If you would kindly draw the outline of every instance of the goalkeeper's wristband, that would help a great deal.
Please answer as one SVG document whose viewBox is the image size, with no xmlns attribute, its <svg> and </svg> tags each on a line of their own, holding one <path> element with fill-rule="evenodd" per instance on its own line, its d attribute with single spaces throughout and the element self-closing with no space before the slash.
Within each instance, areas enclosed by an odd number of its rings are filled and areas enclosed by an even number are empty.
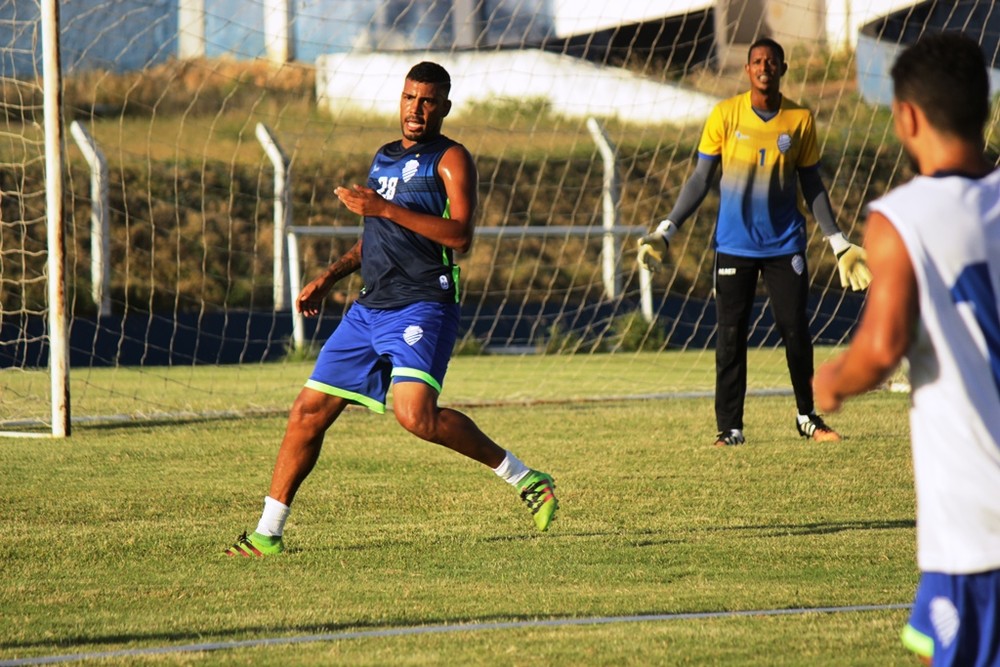
<svg viewBox="0 0 1000 667">
<path fill-rule="evenodd" d="M 669 244 L 672 237 L 678 230 L 677 225 L 669 219 L 665 219 L 656 226 L 655 233 L 659 234 Z"/>
<path fill-rule="evenodd" d="M 842 232 L 838 232 L 825 237 L 830 244 L 835 256 L 838 257 L 851 247 L 850 243 Z"/>
</svg>

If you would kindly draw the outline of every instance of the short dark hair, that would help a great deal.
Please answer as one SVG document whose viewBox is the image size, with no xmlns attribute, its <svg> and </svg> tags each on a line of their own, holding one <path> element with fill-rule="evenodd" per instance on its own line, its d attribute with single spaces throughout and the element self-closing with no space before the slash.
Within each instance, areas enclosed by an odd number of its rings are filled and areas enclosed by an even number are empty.
<svg viewBox="0 0 1000 667">
<path fill-rule="evenodd" d="M 417 82 L 437 85 L 444 91 L 446 99 L 450 91 L 451 83 L 450 75 L 444 67 L 439 64 L 428 61 L 423 61 L 413 66 L 406 75 L 406 79 Z"/>
<path fill-rule="evenodd" d="M 922 36 L 899 56 L 891 70 L 895 98 L 919 106 L 931 125 L 939 131 L 969 140 L 981 142 L 984 127 L 990 112 L 989 77 L 982 49 L 975 40 L 957 32 L 943 32 Z"/>
<path fill-rule="evenodd" d="M 750 46 L 747 53 L 747 62 L 749 63 L 752 52 L 755 48 L 762 47 L 767 47 L 776 52 L 781 62 L 785 62 L 785 53 L 783 47 L 778 42 L 771 38 L 767 37 L 762 37 L 755 40 Z"/>
</svg>

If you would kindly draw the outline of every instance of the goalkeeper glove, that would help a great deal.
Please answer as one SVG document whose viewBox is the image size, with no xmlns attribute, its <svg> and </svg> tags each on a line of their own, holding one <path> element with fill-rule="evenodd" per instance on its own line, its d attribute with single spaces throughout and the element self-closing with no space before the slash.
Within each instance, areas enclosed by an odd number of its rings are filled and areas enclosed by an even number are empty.
<svg viewBox="0 0 1000 667">
<path fill-rule="evenodd" d="M 841 286 L 846 289 L 849 285 L 853 291 L 861 291 L 867 288 L 871 281 L 871 273 L 867 265 L 865 250 L 859 246 L 850 243 L 841 232 L 827 237 L 836 255 Z"/>
<path fill-rule="evenodd" d="M 662 220 L 654 231 L 640 238 L 638 242 L 638 260 L 641 265 L 651 272 L 656 272 L 662 267 L 665 255 L 669 247 L 670 240 L 677 230 L 677 226 L 671 220 Z"/>
</svg>

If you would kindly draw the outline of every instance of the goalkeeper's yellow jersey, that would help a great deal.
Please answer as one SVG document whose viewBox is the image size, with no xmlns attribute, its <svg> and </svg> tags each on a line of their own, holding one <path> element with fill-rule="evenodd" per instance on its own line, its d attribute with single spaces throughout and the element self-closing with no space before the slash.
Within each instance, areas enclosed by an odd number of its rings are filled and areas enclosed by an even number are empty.
<svg viewBox="0 0 1000 667">
<path fill-rule="evenodd" d="M 798 192 L 798 170 L 819 168 L 819 153 L 813 116 L 809 110 L 783 97 L 777 115 L 765 121 L 751 108 L 750 91 L 721 102 L 712 110 L 704 128 L 698 149 L 699 157 L 721 161 L 720 204 L 715 240 L 717 250 L 724 253 L 750 257 L 770 257 L 805 251 L 806 246 L 805 219 Z"/>
</svg>

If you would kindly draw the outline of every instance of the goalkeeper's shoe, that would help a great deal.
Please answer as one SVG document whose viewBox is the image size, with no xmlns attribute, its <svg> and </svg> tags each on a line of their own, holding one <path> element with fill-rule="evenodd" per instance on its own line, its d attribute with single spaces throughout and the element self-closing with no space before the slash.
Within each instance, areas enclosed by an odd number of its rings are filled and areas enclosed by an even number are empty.
<svg viewBox="0 0 1000 667">
<path fill-rule="evenodd" d="M 730 429 L 727 431 L 723 431 L 718 434 L 715 443 L 715 447 L 734 446 L 745 444 L 745 438 L 741 430 L 737 429 Z"/>
<path fill-rule="evenodd" d="M 280 536 L 275 537 L 262 535 L 256 532 L 248 534 L 244 531 L 234 544 L 225 551 L 226 556 L 258 557 L 276 555 L 281 553 L 284 549 L 283 541 Z"/>
<path fill-rule="evenodd" d="M 533 470 L 517 484 L 520 496 L 532 513 L 534 522 L 538 530 L 543 532 L 547 530 L 558 508 L 558 502 L 554 494 L 555 484 L 550 474 Z"/>
<path fill-rule="evenodd" d="M 799 434 L 803 437 L 812 439 L 818 442 L 839 442 L 841 439 L 840 435 L 826 424 L 822 418 L 814 413 L 811 413 L 806 421 L 801 421 L 797 419 L 796 423 Z"/>
</svg>

